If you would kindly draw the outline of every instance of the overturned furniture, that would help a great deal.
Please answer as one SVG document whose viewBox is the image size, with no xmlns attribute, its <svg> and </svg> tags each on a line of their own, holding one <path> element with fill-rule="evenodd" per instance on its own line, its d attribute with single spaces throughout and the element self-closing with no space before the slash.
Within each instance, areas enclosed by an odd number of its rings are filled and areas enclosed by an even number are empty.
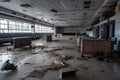
<svg viewBox="0 0 120 80">
<path fill-rule="evenodd" d="M 106 55 L 110 53 L 110 41 L 109 40 L 95 39 L 82 39 L 81 42 L 81 51 L 83 55 L 84 53 L 87 54 L 93 54 L 97 52 L 102 52 Z"/>
<path fill-rule="evenodd" d="M 26 46 L 30 46 L 31 48 L 31 37 L 16 37 L 14 38 L 13 39 L 13 45 L 14 49 L 19 48 Z"/>
</svg>

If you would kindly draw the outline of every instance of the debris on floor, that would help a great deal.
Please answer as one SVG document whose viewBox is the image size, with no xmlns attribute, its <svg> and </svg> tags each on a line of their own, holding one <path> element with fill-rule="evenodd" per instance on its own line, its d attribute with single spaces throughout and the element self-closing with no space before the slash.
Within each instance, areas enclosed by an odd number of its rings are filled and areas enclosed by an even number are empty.
<svg viewBox="0 0 120 80">
<path fill-rule="evenodd" d="M 93 58 L 93 56 L 88 54 L 84 54 L 83 57 L 85 57 L 89 59 L 89 58 Z"/>
<path fill-rule="evenodd" d="M 78 57 L 77 60 L 88 60 L 88 58 Z"/>
<path fill-rule="evenodd" d="M 61 61 L 72 59 L 73 59 L 73 56 L 72 56 L 60 55 L 59 58 Z"/>
<path fill-rule="evenodd" d="M 40 45 L 38 46 L 34 46 L 33 49 L 38 48 L 45 49 L 43 48 L 48 48 L 48 46 L 44 45 Z"/>
<path fill-rule="evenodd" d="M 93 55 L 86 55 L 88 54 L 84 55 L 86 54 L 82 55 L 82 57 L 78 57 L 77 60 L 88 60 L 94 57 L 91 56 Z"/>
<path fill-rule="evenodd" d="M 25 63 L 23 64 L 25 65 L 34 65 L 34 63 L 27 62 Z"/>
<path fill-rule="evenodd" d="M 51 48 L 46 48 L 42 50 L 47 53 L 58 51 L 63 49 L 60 47 L 55 47 L 57 48 L 53 47 L 49 47 Z"/>
<path fill-rule="evenodd" d="M 61 40 L 52 40 L 52 42 L 59 42 Z"/>
<path fill-rule="evenodd" d="M 53 63 L 49 66 L 48 70 L 55 70 L 63 68 L 68 66 L 69 65 L 64 62 L 60 61 L 56 61 L 52 62 Z"/>
<path fill-rule="evenodd" d="M 13 63 L 8 62 L 10 61 L 8 59 L 3 65 L 1 69 L 1 71 L 10 70 L 16 70 L 17 69 L 17 65 L 16 67 Z"/>
<path fill-rule="evenodd" d="M 55 57 L 59 57 L 60 55 L 54 52 L 47 52 L 49 56 Z"/>
<path fill-rule="evenodd" d="M 36 48 L 31 51 L 34 53 L 39 53 L 40 51 L 44 51 L 40 48 Z"/>
<path fill-rule="evenodd" d="M 61 46 L 64 48 L 62 49 L 74 50 L 75 50 L 75 49 L 71 47 L 67 47 Z"/>
</svg>

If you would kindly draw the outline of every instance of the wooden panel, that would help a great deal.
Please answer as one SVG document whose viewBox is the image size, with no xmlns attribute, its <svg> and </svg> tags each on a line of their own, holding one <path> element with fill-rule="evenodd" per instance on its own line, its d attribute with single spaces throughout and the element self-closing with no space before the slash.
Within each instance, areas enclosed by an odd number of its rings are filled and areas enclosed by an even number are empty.
<svg viewBox="0 0 120 80">
<path fill-rule="evenodd" d="M 97 52 L 104 52 L 105 54 L 109 54 L 110 52 L 110 41 L 106 40 L 92 39 L 82 39 L 81 46 L 81 51 L 84 55 L 84 53 L 87 54 L 93 54 Z"/>
<path fill-rule="evenodd" d="M 96 52 L 104 52 L 106 54 L 110 53 L 110 41 L 106 40 L 96 40 L 95 44 L 95 48 Z"/>
<path fill-rule="evenodd" d="M 94 45 L 95 41 L 94 40 L 84 39 L 82 39 L 81 49 L 82 53 L 85 53 L 90 54 L 95 52 L 94 47 L 96 46 Z"/>
</svg>

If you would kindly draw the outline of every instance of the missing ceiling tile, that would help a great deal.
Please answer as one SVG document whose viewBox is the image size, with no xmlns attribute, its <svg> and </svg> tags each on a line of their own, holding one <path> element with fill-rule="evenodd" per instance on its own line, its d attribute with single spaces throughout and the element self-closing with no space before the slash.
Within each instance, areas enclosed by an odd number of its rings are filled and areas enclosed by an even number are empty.
<svg viewBox="0 0 120 80">
<path fill-rule="evenodd" d="M 0 0 L 0 2 L 10 2 L 10 0 Z"/>
<path fill-rule="evenodd" d="M 55 9 L 51 9 L 51 12 L 57 13 L 58 11 Z"/>
<path fill-rule="evenodd" d="M 92 1 L 84 1 L 84 8 L 90 8 L 91 2 Z"/>
<path fill-rule="evenodd" d="M 33 6 L 29 4 L 22 4 L 19 6 L 26 8 L 31 8 Z"/>
<path fill-rule="evenodd" d="M 90 5 L 91 3 L 91 1 L 84 1 L 84 5 Z"/>
</svg>

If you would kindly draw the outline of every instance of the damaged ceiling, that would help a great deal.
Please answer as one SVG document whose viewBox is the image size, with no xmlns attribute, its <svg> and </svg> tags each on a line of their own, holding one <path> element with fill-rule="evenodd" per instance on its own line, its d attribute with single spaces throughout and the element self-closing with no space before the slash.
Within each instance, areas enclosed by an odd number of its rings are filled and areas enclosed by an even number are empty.
<svg viewBox="0 0 120 80">
<path fill-rule="evenodd" d="M 90 25 L 91 21 L 92 22 L 91 18 L 92 19 L 95 14 L 95 13 L 101 6 L 105 0 L 11 0 L 7 1 L 5 0 L 1 0 L 0 2 L 0 6 L 9 9 L 25 14 L 42 20 L 45 21 L 46 21 L 53 24 L 57 26 L 81 26 L 81 27 Z"/>
</svg>

